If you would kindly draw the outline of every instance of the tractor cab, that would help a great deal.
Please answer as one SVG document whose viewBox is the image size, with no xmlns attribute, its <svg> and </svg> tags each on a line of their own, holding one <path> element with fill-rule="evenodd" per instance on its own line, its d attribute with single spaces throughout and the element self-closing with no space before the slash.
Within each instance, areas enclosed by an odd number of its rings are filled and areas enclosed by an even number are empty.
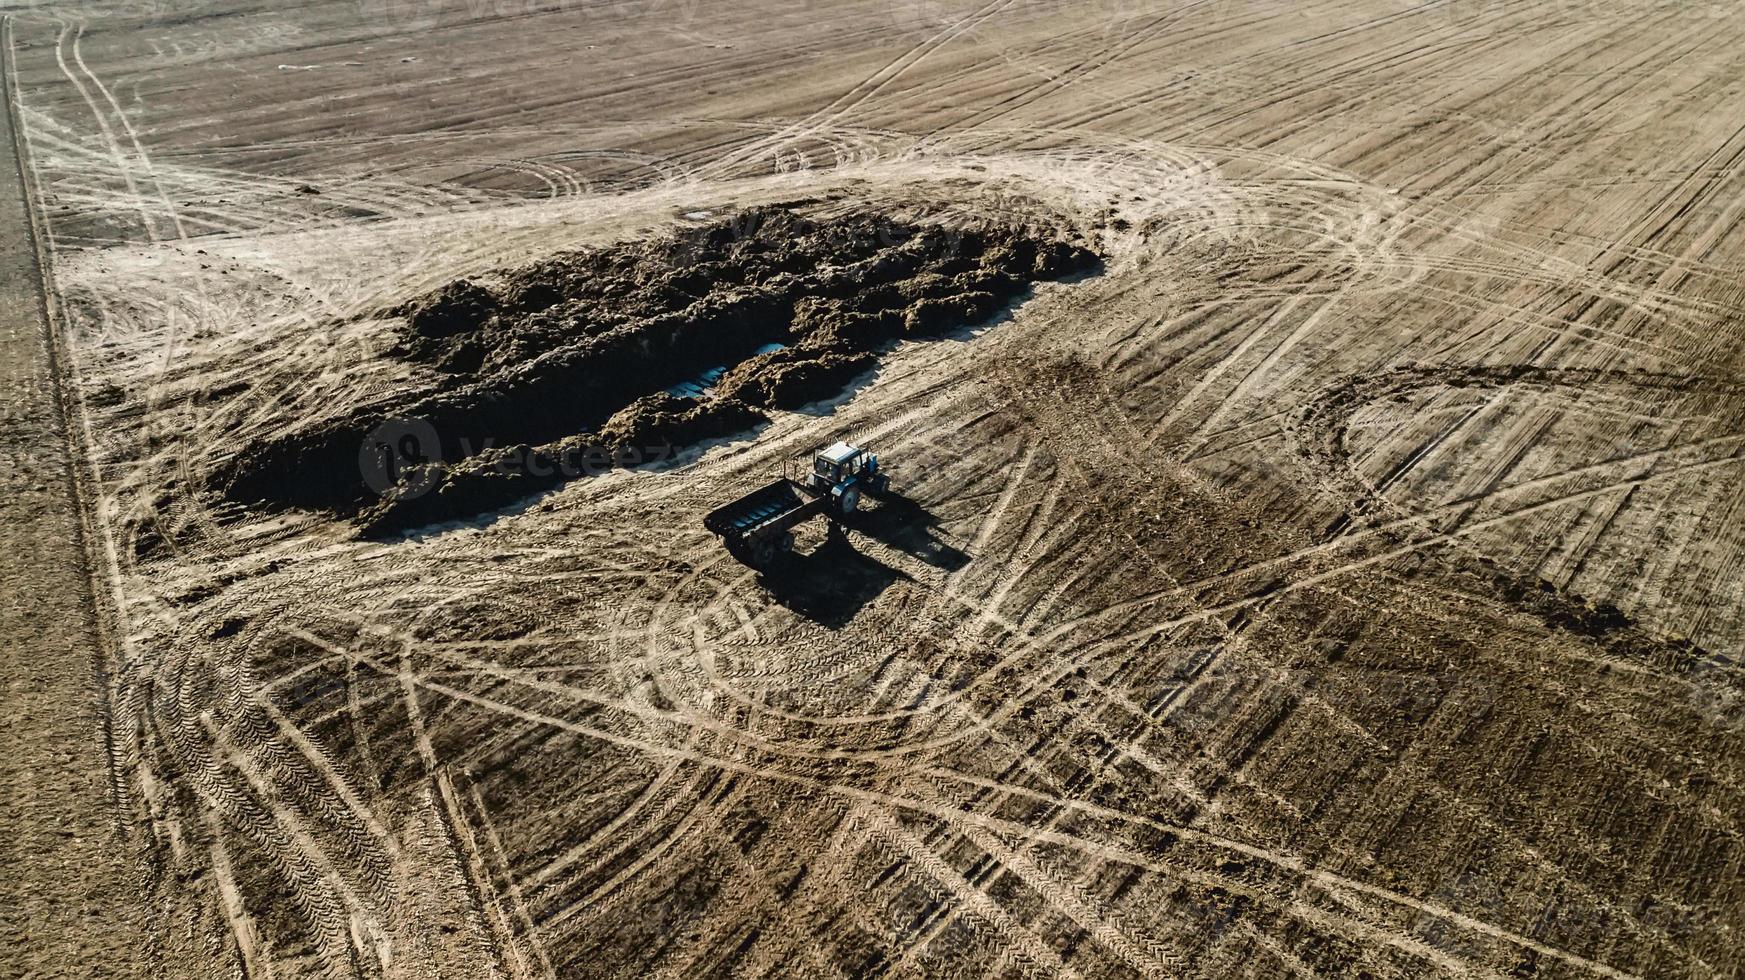
<svg viewBox="0 0 1745 980">
<path fill-rule="evenodd" d="M 815 454 L 812 470 L 805 481 L 809 490 L 816 494 L 829 496 L 832 510 L 840 515 L 852 512 L 857 506 L 862 493 L 881 494 L 888 486 L 888 478 L 879 469 L 877 457 L 861 448 L 839 441 Z"/>
<path fill-rule="evenodd" d="M 838 442 L 817 453 L 814 460 L 813 475 L 815 481 L 824 485 L 833 485 L 848 477 L 856 475 L 865 463 L 877 459 L 861 449 L 842 442 Z"/>
</svg>

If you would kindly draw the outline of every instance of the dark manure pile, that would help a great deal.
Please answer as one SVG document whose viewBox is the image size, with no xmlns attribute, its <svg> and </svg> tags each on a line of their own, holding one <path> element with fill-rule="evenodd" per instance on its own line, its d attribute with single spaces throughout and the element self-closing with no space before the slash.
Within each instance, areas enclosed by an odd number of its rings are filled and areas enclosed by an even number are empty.
<svg viewBox="0 0 1745 980">
<path fill-rule="evenodd" d="M 397 403 L 379 404 L 249 448 L 213 482 L 230 499 L 256 505 L 326 510 L 357 519 L 366 533 L 383 534 L 487 513 L 576 477 L 667 458 L 679 448 L 754 428 L 770 409 L 793 409 L 839 394 L 899 339 L 935 337 L 988 319 L 1020 299 L 1035 284 L 1097 269 L 1100 258 L 1083 247 L 1006 228 L 965 231 L 895 222 L 870 213 L 813 221 L 782 208 L 755 209 L 672 238 L 567 253 L 491 277 L 491 285 L 460 279 L 387 312 L 406 321 L 393 355 L 432 367 L 440 382 Z"/>
</svg>

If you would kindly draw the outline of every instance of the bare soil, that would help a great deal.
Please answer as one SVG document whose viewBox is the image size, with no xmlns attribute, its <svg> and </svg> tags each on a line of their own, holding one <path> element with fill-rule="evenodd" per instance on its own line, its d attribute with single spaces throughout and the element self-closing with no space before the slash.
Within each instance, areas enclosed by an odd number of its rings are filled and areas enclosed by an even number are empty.
<svg viewBox="0 0 1745 980">
<path fill-rule="evenodd" d="M 22 812 L 23 863 L 57 814 L 101 814 L 136 851 L 95 850 L 124 876 L 155 972 L 176 976 L 1729 977 L 1745 973 L 1745 389 L 1745 132 L 1737 124 L 1745 19 L 1709 3 L 1099 3 L 914 1 L 891 4 L 387 4 L 37 6 L 11 14 L 10 55 L 45 241 L 91 559 L 116 628 L 107 641 L 73 629 L 81 677 L 7 696 L 23 758 L 81 733 L 104 750 L 55 758 L 69 789 Z M 792 562 L 764 576 L 731 559 L 700 518 L 837 437 L 876 449 L 899 495 L 868 508 L 841 539 L 804 527 Z M 4 962 L 72 971 L 114 946 L 60 919 Z M 907 231 L 925 261 L 876 277 L 910 239 L 844 251 L 822 230 L 870 226 Z M 71 542 L 65 487 L 39 511 L 52 538 Z M 44 616 L 77 623 L 70 584 Z M 698 396 L 661 393 L 717 366 Z M 770 237 L 740 234 L 746 214 L 772 217 Z M 8 445 L 59 446 L 40 424 Z M 673 451 L 623 462 L 615 450 L 654 444 Z M 38 627 L 7 617 L 8 643 Z"/>
<path fill-rule="evenodd" d="M 0 629 L 5 654 L 0 659 L 0 743 L 0 791 L 7 803 L 0 825 L 0 930 L 7 938 L 0 973 L 6 976 L 145 977 L 154 930 L 135 886 L 142 841 L 116 822 L 102 698 L 107 694 L 107 665 L 95 610 L 65 425 L 43 302 L 41 273 L 21 168 L 15 163 L 12 112 L 0 113 L 0 233 L 0 421 L 7 434 L 0 474 L 0 526 L 6 529 L 0 556 Z"/>
</svg>

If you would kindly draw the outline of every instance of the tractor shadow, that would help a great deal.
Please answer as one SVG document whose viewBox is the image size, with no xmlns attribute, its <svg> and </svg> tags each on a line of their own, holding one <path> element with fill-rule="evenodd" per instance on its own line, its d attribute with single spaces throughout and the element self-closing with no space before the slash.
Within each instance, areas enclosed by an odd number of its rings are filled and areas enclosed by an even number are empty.
<svg viewBox="0 0 1745 980">
<path fill-rule="evenodd" d="M 855 548 L 848 535 L 828 534 L 820 545 L 807 553 L 795 552 L 783 556 L 761 574 L 761 580 L 778 603 L 799 615 L 830 629 L 839 629 L 851 621 L 858 612 L 896 582 L 911 579 L 907 574 Z"/>
<path fill-rule="evenodd" d="M 829 629 L 840 629 L 895 582 L 913 580 L 909 574 L 854 546 L 860 535 L 947 573 L 963 567 L 971 557 L 939 536 L 937 518 L 918 503 L 897 493 L 886 493 L 871 506 L 854 513 L 846 523 L 849 534 L 825 533 L 822 543 L 807 552 L 795 551 L 782 556 L 761 575 L 761 581 L 779 604 Z"/>
<path fill-rule="evenodd" d="M 896 493 L 887 493 L 877 500 L 877 505 L 853 514 L 848 524 L 852 531 L 866 535 L 895 550 L 899 551 L 942 571 L 954 572 L 966 565 L 971 556 L 942 538 L 937 530 L 939 520 L 916 501 Z"/>
</svg>

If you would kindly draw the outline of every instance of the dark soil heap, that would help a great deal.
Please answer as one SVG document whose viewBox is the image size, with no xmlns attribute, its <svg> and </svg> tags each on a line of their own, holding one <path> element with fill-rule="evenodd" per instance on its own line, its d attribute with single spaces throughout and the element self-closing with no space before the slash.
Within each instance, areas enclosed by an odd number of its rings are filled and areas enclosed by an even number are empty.
<svg viewBox="0 0 1745 980">
<path fill-rule="evenodd" d="M 377 405 L 249 449 L 215 483 L 239 501 L 330 510 L 360 518 L 367 533 L 385 533 L 488 512 L 582 474 L 664 458 L 676 448 L 751 428 L 766 420 L 762 409 L 793 409 L 834 395 L 875 365 L 880 351 L 898 339 L 934 336 L 991 318 L 1040 282 L 1094 269 L 1100 259 L 1085 248 L 1008 229 L 962 231 L 895 222 L 868 213 L 815 222 L 782 208 L 754 209 L 678 237 L 563 254 L 492 278 L 497 286 L 461 279 L 388 312 L 406 317 L 406 332 L 394 354 L 435 368 L 442 382 L 397 404 Z M 727 370 L 703 397 L 678 397 L 665 390 L 719 367 Z"/>
</svg>

